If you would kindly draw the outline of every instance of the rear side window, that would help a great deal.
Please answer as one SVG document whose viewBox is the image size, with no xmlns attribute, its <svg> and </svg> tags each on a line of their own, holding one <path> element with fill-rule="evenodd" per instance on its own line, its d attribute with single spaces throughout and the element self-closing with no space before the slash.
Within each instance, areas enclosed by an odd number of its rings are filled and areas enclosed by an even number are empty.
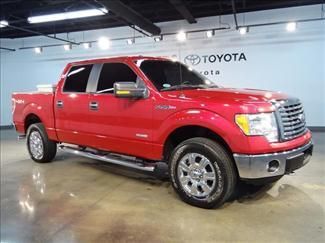
<svg viewBox="0 0 325 243">
<path fill-rule="evenodd" d="M 86 92 L 87 85 L 89 76 L 93 65 L 91 63 L 90 65 L 86 65 L 76 66 L 72 67 L 67 75 L 65 82 L 65 84 L 63 90 L 65 92 Z"/>
<path fill-rule="evenodd" d="M 97 92 L 102 91 L 101 93 L 113 93 L 113 89 L 115 81 L 116 82 L 136 82 L 137 80 L 137 76 L 129 66 L 125 64 L 121 63 L 107 63 L 103 65 L 98 82 L 97 88 Z"/>
</svg>

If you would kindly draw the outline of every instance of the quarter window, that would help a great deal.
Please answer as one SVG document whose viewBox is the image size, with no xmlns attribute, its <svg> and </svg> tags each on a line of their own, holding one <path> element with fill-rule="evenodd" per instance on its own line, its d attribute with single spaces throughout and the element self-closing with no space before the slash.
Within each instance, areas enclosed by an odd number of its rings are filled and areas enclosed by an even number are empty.
<svg viewBox="0 0 325 243">
<path fill-rule="evenodd" d="M 63 90 L 65 92 L 86 92 L 87 85 L 90 73 L 93 65 L 92 64 L 90 65 L 86 65 L 76 66 L 72 67 L 68 73 L 66 78 L 65 83 Z"/>
<path fill-rule="evenodd" d="M 107 63 L 103 65 L 98 82 L 97 88 L 97 92 L 104 93 L 113 93 L 114 88 L 114 83 L 117 82 L 136 82 L 137 80 L 137 76 L 134 72 L 128 65 L 121 63 Z"/>
</svg>

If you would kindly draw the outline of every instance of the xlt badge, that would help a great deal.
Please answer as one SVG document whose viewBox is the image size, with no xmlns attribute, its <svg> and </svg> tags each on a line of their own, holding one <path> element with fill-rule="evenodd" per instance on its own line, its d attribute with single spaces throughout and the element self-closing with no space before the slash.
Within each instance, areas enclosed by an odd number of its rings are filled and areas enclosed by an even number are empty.
<svg viewBox="0 0 325 243">
<path fill-rule="evenodd" d="M 156 104 L 155 109 L 160 110 L 172 110 L 176 109 L 176 106 L 168 105 L 157 105 Z"/>
</svg>

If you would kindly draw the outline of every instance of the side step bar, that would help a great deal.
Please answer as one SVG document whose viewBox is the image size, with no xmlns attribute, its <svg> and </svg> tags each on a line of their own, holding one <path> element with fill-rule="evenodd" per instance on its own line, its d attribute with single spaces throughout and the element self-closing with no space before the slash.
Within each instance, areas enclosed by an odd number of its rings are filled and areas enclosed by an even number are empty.
<svg viewBox="0 0 325 243">
<path fill-rule="evenodd" d="M 17 138 L 17 140 L 24 140 L 26 137 L 26 135 L 18 135 Z"/>
<path fill-rule="evenodd" d="M 162 164 L 162 162 L 152 163 L 152 164 L 141 162 L 137 160 L 132 160 L 125 158 L 110 154 L 109 153 L 105 155 L 97 154 L 93 152 L 89 151 L 62 145 L 60 145 L 59 148 L 64 151 L 73 154 L 93 159 L 111 163 L 114 164 L 120 165 L 144 171 L 153 172 L 156 170 L 159 164 Z"/>
</svg>

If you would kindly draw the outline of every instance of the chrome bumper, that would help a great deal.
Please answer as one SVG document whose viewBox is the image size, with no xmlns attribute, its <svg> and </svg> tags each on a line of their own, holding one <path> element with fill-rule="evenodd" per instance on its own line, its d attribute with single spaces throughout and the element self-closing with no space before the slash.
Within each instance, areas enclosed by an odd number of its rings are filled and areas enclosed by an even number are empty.
<svg viewBox="0 0 325 243">
<path fill-rule="evenodd" d="M 234 154 L 235 163 L 236 163 L 240 178 L 245 179 L 252 179 L 265 178 L 270 177 L 279 176 L 290 173 L 308 163 L 312 155 L 313 145 L 312 140 L 310 142 L 298 148 L 288 151 L 278 153 L 262 154 L 256 155 L 238 154 Z"/>
</svg>

